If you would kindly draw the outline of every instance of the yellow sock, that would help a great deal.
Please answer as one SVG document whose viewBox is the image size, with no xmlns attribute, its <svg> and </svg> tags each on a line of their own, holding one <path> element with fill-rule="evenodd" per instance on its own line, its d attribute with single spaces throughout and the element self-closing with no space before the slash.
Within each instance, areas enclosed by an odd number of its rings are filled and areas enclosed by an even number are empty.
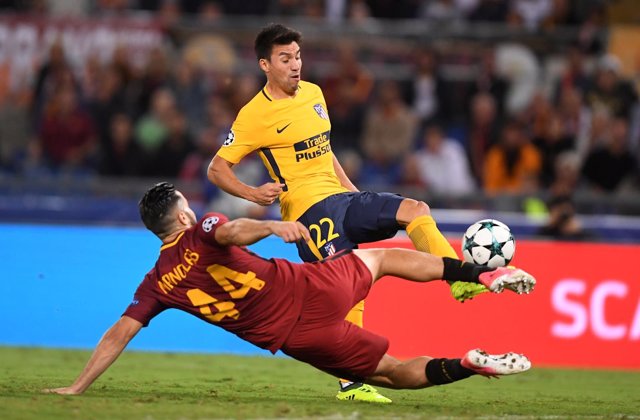
<svg viewBox="0 0 640 420">
<path fill-rule="evenodd" d="M 433 217 L 424 215 L 426 216 L 420 216 L 413 220 L 406 228 L 407 233 L 417 250 L 443 257 L 459 258 L 453 248 L 439 230 Z"/>
<path fill-rule="evenodd" d="M 363 327 L 363 325 L 364 299 L 355 305 L 350 311 L 345 318 L 348 321 L 360 327 Z"/>
<path fill-rule="evenodd" d="M 350 311 L 345 318 L 348 321 L 362 328 L 363 326 L 363 319 L 364 303 L 364 299 L 355 305 Z M 344 384 L 350 384 L 353 382 L 346 379 L 340 378 L 340 382 Z"/>
</svg>

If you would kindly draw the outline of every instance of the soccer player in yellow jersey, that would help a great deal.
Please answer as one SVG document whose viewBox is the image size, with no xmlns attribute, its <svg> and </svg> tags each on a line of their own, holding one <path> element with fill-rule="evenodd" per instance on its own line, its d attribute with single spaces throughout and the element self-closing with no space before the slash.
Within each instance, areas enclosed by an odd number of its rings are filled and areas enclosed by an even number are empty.
<svg viewBox="0 0 640 420">
<path fill-rule="evenodd" d="M 269 205 L 279 198 L 282 218 L 286 221 L 299 221 L 309 229 L 316 244 L 297 243 L 299 254 L 303 261 L 314 261 L 331 255 L 338 250 L 356 248 L 359 243 L 372 242 L 393 237 L 399 229 L 405 229 L 417 249 L 440 256 L 457 258 L 456 253 L 438 229 L 426 203 L 390 193 L 360 192 L 349 179 L 331 150 L 329 113 L 321 90 L 317 85 L 301 80 L 301 33 L 279 24 L 270 24 L 256 36 L 255 49 L 259 65 L 267 79 L 266 85 L 239 113 L 226 140 L 212 160 L 208 170 L 208 179 L 225 191 L 261 205 Z M 259 154 L 274 181 L 258 186 L 251 186 L 243 183 L 235 176 L 232 167 L 253 151 Z M 390 402 L 368 385 L 343 381 L 337 399 Z M 453 297 L 461 301 L 487 291 L 483 285 L 454 281 L 451 285 Z M 363 301 L 347 315 L 348 320 L 362 327 Z"/>
</svg>

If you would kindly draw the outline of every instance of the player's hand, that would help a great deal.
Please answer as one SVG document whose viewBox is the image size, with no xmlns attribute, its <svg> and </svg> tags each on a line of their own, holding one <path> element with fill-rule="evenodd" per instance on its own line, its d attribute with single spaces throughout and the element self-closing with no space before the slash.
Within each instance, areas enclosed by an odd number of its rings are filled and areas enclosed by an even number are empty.
<svg viewBox="0 0 640 420">
<path fill-rule="evenodd" d="M 62 387 L 58 388 L 54 388 L 44 389 L 41 391 L 44 393 L 49 393 L 63 395 L 78 395 L 82 393 L 71 387 Z"/>
<path fill-rule="evenodd" d="M 276 235 L 281 238 L 287 243 L 291 243 L 302 240 L 306 241 L 310 240 L 310 234 L 307 228 L 299 222 L 289 222 L 273 221 L 272 228 L 272 232 Z"/>
<path fill-rule="evenodd" d="M 254 189 L 253 199 L 252 201 L 258 204 L 263 206 L 267 206 L 273 204 L 280 194 L 285 186 L 285 184 L 273 182 L 269 182 L 271 183 L 266 183 Z"/>
</svg>

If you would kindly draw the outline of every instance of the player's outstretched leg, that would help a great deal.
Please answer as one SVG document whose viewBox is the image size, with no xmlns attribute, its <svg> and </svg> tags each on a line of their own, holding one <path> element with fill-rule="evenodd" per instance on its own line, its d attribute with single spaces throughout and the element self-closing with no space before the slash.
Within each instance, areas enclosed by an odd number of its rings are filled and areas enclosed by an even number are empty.
<svg viewBox="0 0 640 420">
<path fill-rule="evenodd" d="M 495 355 L 488 354 L 480 349 L 476 349 L 468 351 L 461 361 L 461 365 L 465 368 L 469 369 L 482 376 L 491 377 L 521 373 L 530 369 L 531 363 L 527 357 L 521 354 L 511 352 Z"/>
<path fill-rule="evenodd" d="M 524 355 L 512 352 L 495 355 L 488 354 L 480 349 L 469 350 L 463 358 L 432 358 L 428 356 L 423 356 L 408 360 L 401 361 L 387 354 L 381 359 L 375 373 L 367 378 L 367 382 L 379 386 L 400 389 L 418 389 L 433 386 L 447 385 L 477 375 L 488 377 L 495 377 L 520 373 L 527 371 L 531 366 L 529 359 Z"/>
<path fill-rule="evenodd" d="M 404 249 L 379 249 L 355 250 L 352 252 L 361 259 L 368 267 L 375 281 L 387 274 L 408 280 L 420 282 L 426 282 L 438 279 L 448 280 L 457 279 L 472 284 L 479 284 L 494 293 L 500 293 L 505 289 L 520 293 L 529 293 L 534 289 L 536 282 L 535 278 L 523 270 L 512 267 L 504 267 L 494 268 L 465 262 L 447 257 L 439 258 L 433 255 Z"/>
</svg>

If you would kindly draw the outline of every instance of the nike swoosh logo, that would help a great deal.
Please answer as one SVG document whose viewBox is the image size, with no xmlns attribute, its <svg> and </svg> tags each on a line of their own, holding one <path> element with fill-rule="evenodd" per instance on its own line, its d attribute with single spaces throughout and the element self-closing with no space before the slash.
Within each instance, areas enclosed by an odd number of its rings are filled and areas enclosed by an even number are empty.
<svg viewBox="0 0 640 420">
<path fill-rule="evenodd" d="M 290 122 L 290 123 L 279 129 L 278 128 L 276 129 L 278 134 L 282 133 L 289 125 L 291 125 L 292 122 Z"/>
</svg>

